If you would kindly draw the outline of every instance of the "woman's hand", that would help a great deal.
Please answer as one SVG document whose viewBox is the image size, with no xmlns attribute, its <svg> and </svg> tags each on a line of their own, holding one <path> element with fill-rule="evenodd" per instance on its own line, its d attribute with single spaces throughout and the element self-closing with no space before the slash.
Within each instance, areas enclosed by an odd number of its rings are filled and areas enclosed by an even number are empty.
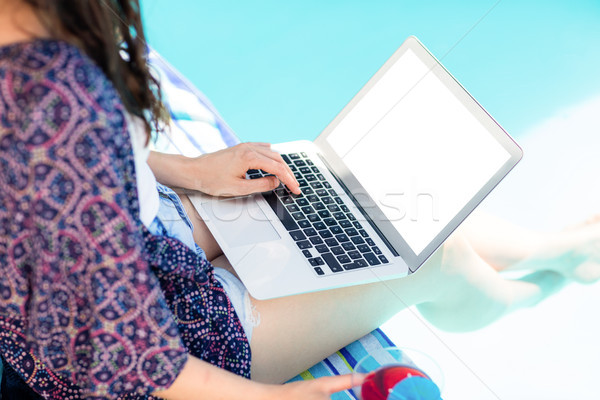
<svg viewBox="0 0 600 400">
<path fill-rule="evenodd" d="M 272 390 L 267 399 L 306 400 L 329 400 L 333 393 L 349 389 L 353 387 L 362 384 L 364 377 L 358 373 L 354 375 L 345 375 L 319 378 L 307 381 L 299 381 L 282 385 L 272 386 Z"/>
<path fill-rule="evenodd" d="M 244 143 L 229 148 L 195 158 L 188 158 L 151 152 L 148 162 L 159 182 L 172 186 L 201 191 L 214 196 L 238 196 L 258 192 L 273 190 L 282 182 L 294 193 L 300 194 L 299 185 L 292 172 L 279 153 L 272 151 L 269 143 Z M 276 176 L 272 176 L 251 180 L 245 179 L 245 172 L 250 169 L 261 169 Z"/>
<path fill-rule="evenodd" d="M 308 381 L 302 381 L 281 385 L 259 383 L 246 379 L 194 357 L 189 355 L 188 360 L 176 379 L 168 389 L 154 392 L 153 395 L 169 400 L 212 399 L 217 399 L 282 400 L 329 400 L 331 395 L 336 392 L 349 389 L 353 386 L 361 385 L 364 379 L 364 374 L 345 375 L 319 378 Z"/>
</svg>

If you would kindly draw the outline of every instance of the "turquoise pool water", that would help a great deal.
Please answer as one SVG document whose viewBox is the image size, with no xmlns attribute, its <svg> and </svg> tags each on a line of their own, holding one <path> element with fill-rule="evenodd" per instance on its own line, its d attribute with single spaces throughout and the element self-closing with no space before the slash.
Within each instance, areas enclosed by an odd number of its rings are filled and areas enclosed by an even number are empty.
<svg viewBox="0 0 600 400">
<path fill-rule="evenodd" d="M 482 206 L 514 222 L 536 229 L 559 229 L 598 212 L 600 201 L 600 187 L 596 184 L 600 165 L 596 152 L 600 145 L 600 79 L 597 72 L 600 59 L 600 0 L 552 1 L 526 0 L 434 1 L 420 2 L 372 0 L 241 1 L 141 0 L 150 43 L 209 96 L 242 140 L 282 141 L 314 138 L 402 42 L 411 33 L 419 38 L 526 149 L 526 158 Z M 596 310 L 600 300 L 599 284 L 589 286 L 573 285 L 532 309 L 519 311 L 480 331 L 461 334 L 441 332 L 423 322 L 416 313 L 405 311 L 388 322 L 383 328 L 398 345 L 427 351 L 442 367 L 446 376 L 445 399 L 510 400 L 551 399 L 591 399 L 597 394 L 600 324 Z"/>
<path fill-rule="evenodd" d="M 209 96 L 228 122 L 243 140 L 283 141 L 314 138 L 409 34 L 417 36 L 512 135 L 518 136 L 542 119 L 555 113 L 560 109 L 600 93 L 598 66 L 600 62 L 600 2 L 596 0 L 545 1 L 539 0 L 432 1 L 422 2 L 381 0 L 377 1 L 339 0 L 326 1 L 308 0 L 298 2 L 267 0 L 248 1 L 142 0 L 143 12 L 150 43 Z"/>
</svg>

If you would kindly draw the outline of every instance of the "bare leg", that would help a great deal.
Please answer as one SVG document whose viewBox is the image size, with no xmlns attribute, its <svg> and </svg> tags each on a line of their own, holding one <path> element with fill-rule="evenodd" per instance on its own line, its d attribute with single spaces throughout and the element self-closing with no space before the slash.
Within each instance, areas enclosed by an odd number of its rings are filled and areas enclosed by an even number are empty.
<svg viewBox="0 0 600 400">
<path fill-rule="evenodd" d="M 252 370 L 253 379 L 268 382 L 283 382 L 379 326 L 404 308 L 417 304 L 426 318 L 443 328 L 453 330 L 469 330 L 479 328 L 515 309 L 533 305 L 560 288 L 566 280 L 558 274 L 552 273 L 548 276 L 516 281 L 506 280 L 480 258 L 463 238 L 455 236 L 414 275 L 401 279 L 265 301 L 252 300 L 261 316 L 261 324 L 255 328 L 251 345 L 253 357 Z"/>
<path fill-rule="evenodd" d="M 516 271 L 553 271 L 580 283 L 592 283 L 600 279 L 600 218 L 596 216 L 583 223 L 566 230 L 558 232 L 544 233 L 528 230 L 498 218 L 482 212 L 476 212 L 460 227 L 460 232 L 466 236 L 477 253 L 489 264 L 499 271 L 507 270 Z"/>
<path fill-rule="evenodd" d="M 204 250 L 208 260 L 212 262 L 218 257 L 222 255 L 223 252 L 206 225 L 185 193 L 178 193 L 187 214 L 192 222 L 194 229 L 193 234 L 195 242 Z"/>
</svg>

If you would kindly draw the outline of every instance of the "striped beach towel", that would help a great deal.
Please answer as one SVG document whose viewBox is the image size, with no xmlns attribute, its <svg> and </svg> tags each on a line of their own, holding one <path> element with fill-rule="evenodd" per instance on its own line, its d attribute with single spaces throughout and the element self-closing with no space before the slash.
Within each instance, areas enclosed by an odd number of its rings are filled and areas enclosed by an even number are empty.
<svg viewBox="0 0 600 400">
<path fill-rule="evenodd" d="M 220 116 L 209 100 L 184 77 L 153 50 L 150 54 L 150 63 L 161 83 L 164 99 L 172 119 L 169 132 L 157 136 L 152 145 L 155 150 L 173 154 L 181 154 L 192 157 L 234 145 L 240 142 L 232 130 Z M 395 346 L 381 330 L 377 329 L 364 337 L 352 343 L 295 377 L 290 381 L 306 380 L 322 377 L 350 373 L 361 358 L 384 347 Z M 333 394 L 332 399 L 343 400 L 356 398 L 350 391 Z"/>
</svg>

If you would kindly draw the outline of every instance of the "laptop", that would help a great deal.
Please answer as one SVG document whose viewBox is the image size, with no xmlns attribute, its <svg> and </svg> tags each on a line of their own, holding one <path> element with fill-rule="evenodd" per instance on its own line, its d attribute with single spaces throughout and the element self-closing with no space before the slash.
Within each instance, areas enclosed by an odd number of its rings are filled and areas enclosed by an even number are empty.
<svg viewBox="0 0 600 400">
<path fill-rule="evenodd" d="M 521 159 L 522 152 L 519 146 L 415 37 L 409 37 L 314 141 L 295 141 L 273 145 L 293 171 L 301 186 L 302 195 L 293 195 L 282 185 L 274 191 L 233 198 L 212 197 L 199 193 L 189 197 L 252 296 L 258 299 L 267 299 L 404 277 L 417 271 L 444 241 Z M 255 179 L 268 174 L 264 171 L 249 170 L 246 178 Z"/>
</svg>

